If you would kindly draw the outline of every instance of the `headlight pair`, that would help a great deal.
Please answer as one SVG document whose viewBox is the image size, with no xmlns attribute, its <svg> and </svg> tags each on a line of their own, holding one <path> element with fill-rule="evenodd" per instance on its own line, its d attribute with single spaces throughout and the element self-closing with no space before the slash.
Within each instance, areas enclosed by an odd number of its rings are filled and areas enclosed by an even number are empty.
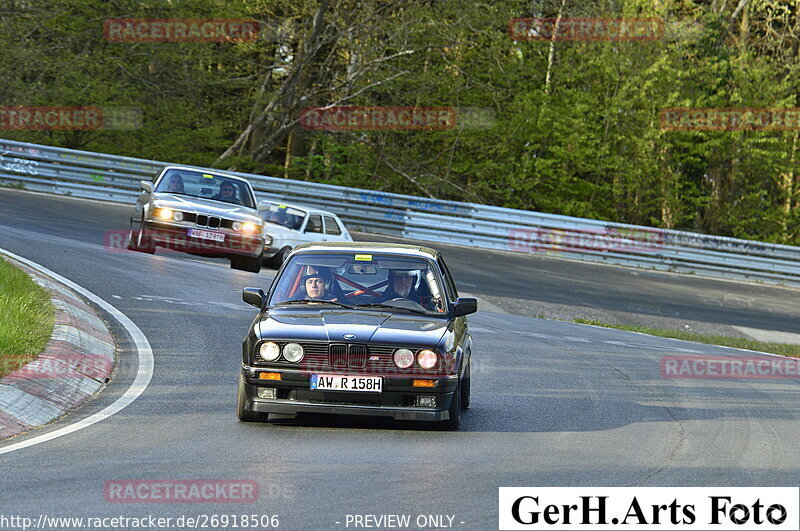
<svg viewBox="0 0 800 531">
<path fill-rule="evenodd" d="M 304 351 L 302 346 L 297 343 L 287 343 L 282 350 L 277 343 L 270 341 L 269 342 L 265 342 L 260 345 L 258 352 L 261 359 L 267 362 L 272 362 L 277 360 L 282 353 L 285 360 L 294 363 L 301 361 L 304 356 Z"/>
<path fill-rule="evenodd" d="M 393 355 L 393 359 L 396 366 L 402 369 L 410 368 L 415 359 L 414 353 L 410 349 L 400 348 L 395 351 Z M 430 369 L 436 366 L 438 359 L 438 355 L 432 350 L 425 349 L 418 352 L 416 356 L 416 360 L 420 367 L 426 369 Z"/>
<path fill-rule="evenodd" d="M 183 220 L 184 216 L 183 212 L 178 211 L 174 211 L 168 208 L 160 207 L 153 210 L 153 216 L 158 219 L 164 221 L 173 220 L 179 222 Z"/>
<path fill-rule="evenodd" d="M 233 222 L 232 227 L 235 231 L 250 234 L 254 233 L 260 230 L 258 225 L 250 222 Z"/>
</svg>

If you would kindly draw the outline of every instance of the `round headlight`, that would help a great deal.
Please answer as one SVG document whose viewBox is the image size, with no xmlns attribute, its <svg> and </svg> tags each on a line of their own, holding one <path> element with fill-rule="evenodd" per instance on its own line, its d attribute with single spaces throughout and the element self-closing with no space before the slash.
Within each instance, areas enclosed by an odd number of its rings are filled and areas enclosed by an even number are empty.
<svg viewBox="0 0 800 531">
<path fill-rule="evenodd" d="M 166 208 L 158 208 L 154 210 L 154 216 L 162 220 L 167 220 L 172 219 L 173 213 L 170 209 Z"/>
<path fill-rule="evenodd" d="M 280 354 L 280 347 L 276 343 L 272 342 L 266 342 L 261 344 L 259 348 L 259 356 L 265 361 L 269 362 L 277 360 Z"/>
<path fill-rule="evenodd" d="M 241 230 L 242 226 L 242 223 L 237 221 L 238 222 L 233 222 L 232 226 L 233 230 L 237 231 Z"/>
<path fill-rule="evenodd" d="M 184 219 L 184 215 L 183 212 L 177 211 L 173 213 L 173 219 L 178 222 L 180 222 Z"/>
<path fill-rule="evenodd" d="M 304 353 L 303 347 L 297 343 L 289 343 L 284 346 L 283 351 L 283 355 L 286 360 L 294 363 L 298 362 L 303 359 Z"/>
<path fill-rule="evenodd" d="M 414 356 L 412 351 L 408 349 L 401 348 L 396 350 L 393 356 L 394 362 L 397 367 L 405 369 L 412 365 L 414 360 Z"/>
<path fill-rule="evenodd" d="M 430 369 L 436 366 L 437 360 L 437 355 L 434 351 L 428 350 L 423 350 L 418 353 L 417 358 L 418 364 L 423 368 Z"/>
<path fill-rule="evenodd" d="M 241 230 L 246 233 L 251 233 L 256 232 L 257 228 L 257 227 L 254 223 L 246 222 L 241 225 Z"/>
</svg>

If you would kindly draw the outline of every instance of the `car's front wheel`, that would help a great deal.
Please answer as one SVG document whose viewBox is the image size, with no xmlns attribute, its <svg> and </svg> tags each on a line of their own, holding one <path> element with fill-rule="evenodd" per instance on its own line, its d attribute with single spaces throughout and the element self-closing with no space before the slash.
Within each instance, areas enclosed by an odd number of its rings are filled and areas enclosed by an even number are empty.
<svg viewBox="0 0 800 531">
<path fill-rule="evenodd" d="M 285 261 L 291 251 L 291 247 L 285 247 L 273 256 L 270 260 L 272 265 L 275 269 L 279 269 Z"/>
<path fill-rule="evenodd" d="M 134 229 L 133 222 L 132 220 L 128 236 L 126 246 L 128 250 L 151 254 L 155 253 L 155 246 L 152 244 L 151 239 L 145 232 L 143 219 L 139 225 L 139 230 Z"/>
<path fill-rule="evenodd" d="M 239 382 L 237 394 L 237 418 L 243 422 L 255 422 L 263 420 L 265 418 L 261 414 L 249 411 L 245 408 L 247 400 L 246 395 L 243 377 L 240 374 L 239 378 Z"/>
<path fill-rule="evenodd" d="M 259 273 L 261 268 L 262 258 L 261 256 L 255 257 L 249 257 L 236 255 L 231 258 L 231 268 L 250 272 Z"/>
<path fill-rule="evenodd" d="M 456 430 L 460 428 L 461 410 L 461 383 L 460 381 L 452 397 L 450 406 L 448 411 L 449 419 L 443 423 L 445 428 L 452 430 Z"/>
</svg>

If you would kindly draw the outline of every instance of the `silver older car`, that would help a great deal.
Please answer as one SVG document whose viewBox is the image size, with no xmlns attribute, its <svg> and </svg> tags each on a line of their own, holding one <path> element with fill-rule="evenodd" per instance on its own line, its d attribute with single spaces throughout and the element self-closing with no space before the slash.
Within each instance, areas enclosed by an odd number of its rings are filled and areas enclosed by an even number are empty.
<svg viewBox="0 0 800 531">
<path fill-rule="evenodd" d="M 309 207 L 277 201 L 261 201 L 258 205 L 258 213 L 265 223 L 265 230 L 268 235 L 263 257 L 275 267 L 280 267 L 292 249 L 303 243 L 342 241 L 354 241 L 347 229 L 337 215 L 331 212 Z"/>
<path fill-rule="evenodd" d="M 142 191 L 136 202 L 127 243 L 128 249 L 152 254 L 159 247 L 195 254 L 230 257 L 232 268 L 255 272 L 260 271 L 265 240 L 263 220 L 258 215 L 256 199 L 252 188 L 247 180 L 226 174 L 178 166 L 168 166 L 162 170 L 154 180 L 141 182 Z"/>
</svg>

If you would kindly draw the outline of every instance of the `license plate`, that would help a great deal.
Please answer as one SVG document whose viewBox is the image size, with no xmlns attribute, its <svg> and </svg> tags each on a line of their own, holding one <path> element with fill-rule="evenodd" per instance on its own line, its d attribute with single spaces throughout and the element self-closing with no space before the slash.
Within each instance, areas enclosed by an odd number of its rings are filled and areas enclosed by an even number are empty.
<svg viewBox="0 0 800 531">
<path fill-rule="evenodd" d="M 189 236 L 192 237 L 220 242 L 224 242 L 225 238 L 225 234 L 206 230 L 189 229 Z"/>
<path fill-rule="evenodd" d="M 311 390 L 355 391 L 360 392 L 382 392 L 382 377 L 352 376 L 338 375 L 315 374 L 311 375 L 310 386 Z"/>
</svg>

